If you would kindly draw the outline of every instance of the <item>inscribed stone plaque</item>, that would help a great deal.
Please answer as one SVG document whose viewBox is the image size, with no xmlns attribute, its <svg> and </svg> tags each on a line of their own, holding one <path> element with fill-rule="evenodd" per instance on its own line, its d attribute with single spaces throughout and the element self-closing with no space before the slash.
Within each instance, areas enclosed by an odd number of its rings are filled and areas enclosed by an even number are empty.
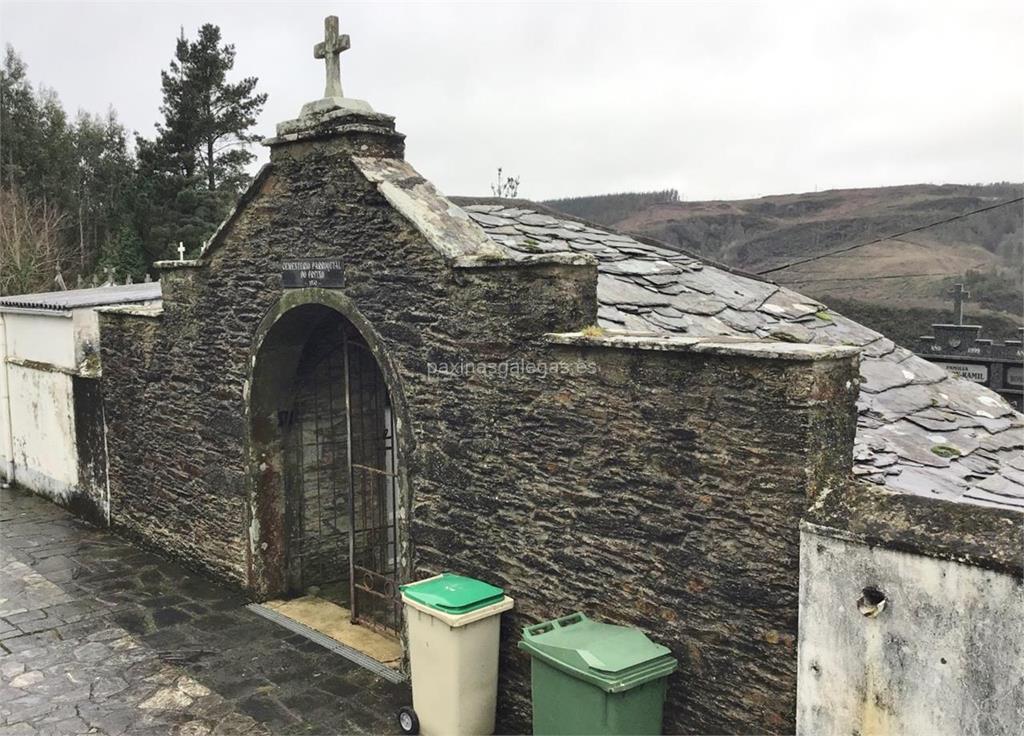
<svg viewBox="0 0 1024 736">
<path fill-rule="evenodd" d="M 1005 370 L 1005 382 L 1007 386 L 1012 386 L 1019 387 L 1024 386 L 1024 367 L 1020 366 L 1008 366 Z"/>
<path fill-rule="evenodd" d="M 943 363 L 942 366 L 948 371 L 953 374 L 984 385 L 988 380 L 989 372 L 987 365 L 964 363 Z"/>
<path fill-rule="evenodd" d="M 306 259 L 286 260 L 282 262 L 282 287 L 289 288 L 317 287 L 322 288 L 338 288 L 344 286 L 344 267 L 341 259 L 333 258 L 326 259 Z"/>
</svg>

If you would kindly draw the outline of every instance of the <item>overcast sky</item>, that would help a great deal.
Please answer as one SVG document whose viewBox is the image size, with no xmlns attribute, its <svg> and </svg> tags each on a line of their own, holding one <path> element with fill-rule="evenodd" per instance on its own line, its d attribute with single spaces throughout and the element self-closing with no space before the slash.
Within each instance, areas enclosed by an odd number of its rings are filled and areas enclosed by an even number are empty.
<svg viewBox="0 0 1024 736">
<path fill-rule="evenodd" d="M 312 46 L 323 34 L 323 16 L 336 13 L 353 46 L 341 56 L 345 95 L 369 101 L 376 110 L 394 115 L 407 138 L 407 160 L 448 194 L 487 194 L 497 166 L 522 177 L 520 195 L 536 199 L 617 191 L 677 188 L 685 199 L 739 198 L 819 189 L 928 182 L 983 182 L 1024 179 L 1024 2 L 864 2 L 491 3 L 199 2 L 22 3 L 1 1 L 0 35 L 24 57 L 32 80 L 56 89 L 68 111 L 116 109 L 125 125 L 150 137 L 160 104 L 159 71 L 167 66 L 181 25 L 190 37 L 203 22 L 216 23 L 237 50 L 236 76 L 258 75 L 258 89 L 270 95 L 257 131 L 270 136 L 275 122 L 295 117 L 303 103 L 323 95 L 323 63 L 312 58 Z"/>
</svg>

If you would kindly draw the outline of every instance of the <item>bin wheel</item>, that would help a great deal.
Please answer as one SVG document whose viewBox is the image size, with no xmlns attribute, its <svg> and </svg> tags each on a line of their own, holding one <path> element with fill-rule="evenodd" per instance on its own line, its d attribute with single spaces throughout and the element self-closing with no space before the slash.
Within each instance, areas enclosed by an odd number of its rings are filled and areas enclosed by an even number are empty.
<svg viewBox="0 0 1024 736">
<path fill-rule="evenodd" d="M 397 716 L 399 728 L 403 734 L 418 734 L 420 727 L 418 718 L 412 707 L 403 707 L 399 709 Z"/>
</svg>

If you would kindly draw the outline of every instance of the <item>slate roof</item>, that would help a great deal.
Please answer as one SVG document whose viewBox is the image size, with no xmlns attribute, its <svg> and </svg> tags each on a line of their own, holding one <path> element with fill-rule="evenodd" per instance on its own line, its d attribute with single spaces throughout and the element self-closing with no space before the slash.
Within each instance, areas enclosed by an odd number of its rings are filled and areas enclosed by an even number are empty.
<svg viewBox="0 0 1024 736">
<path fill-rule="evenodd" d="M 854 450 L 854 475 L 897 492 L 1024 511 L 1024 417 L 992 390 L 955 376 L 877 333 L 826 308 L 822 303 L 783 287 L 698 258 L 645 238 L 634 238 L 555 213 L 529 202 L 452 198 L 484 231 L 512 257 L 563 251 L 590 253 L 598 259 L 599 326 L 611 329 L 702 337 L 729 336 L 829 345 L 849 345 L 862 348 L 858 428 Z"/>
<path fill-rule="evenodd" d="M 0 312 L 5 308 L 11 308 L 50 311 L 64 311 L 74 309 L 109 305 L 152 301 L 161 299 L 161 288 L 159 282 L 118 285 L 0 297 Z"/>
</svg>

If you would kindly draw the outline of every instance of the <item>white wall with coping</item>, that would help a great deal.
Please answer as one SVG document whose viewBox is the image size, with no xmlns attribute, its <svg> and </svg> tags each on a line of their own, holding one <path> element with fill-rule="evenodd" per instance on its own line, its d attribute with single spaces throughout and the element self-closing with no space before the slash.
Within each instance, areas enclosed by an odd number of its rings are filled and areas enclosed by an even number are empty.
<svg viewBox="0 0 1024 736">
<path fill-rule="evenodd" d="M 99 322 L 93 307 L 71 310 L 20 310 L 0 312 L 0 328 L 3 332 L 0 342 L 1 380 L 0 402 L 6 400 L 6 405 L 0 407 L 0 476 L 32 490 L 60 502 L 66 502 L 80 484 L 75 422 L 73 376 L 99 377 Z"/>
<path fill-rule="evenodd" d="M 969 565 L 840 540 L 804 529 L 801 534 L 797 733 L 806 736 L 824 734 L 897 734 L 929 736 L 972 734 L 1021 734 L 1024 722 L 1024 586 L 1013 576 Z M 857 605 L 866 587 L 873 587 L 885 594 L 886 605 L 876 616 L 864 616 Z"/>
<path fill-rule="evenodd" d="M 102 405 L 99 324 L 98 310 L 113 305 L 158 311 L 162 301 L 160 283 L 142 283 L 3 297 L 0 301 L 0 478 L 72 506 L 76 511 L 96 521 L 109 520 L 109 488 L 106 463 L 106 431 Z"/>
</svg>

